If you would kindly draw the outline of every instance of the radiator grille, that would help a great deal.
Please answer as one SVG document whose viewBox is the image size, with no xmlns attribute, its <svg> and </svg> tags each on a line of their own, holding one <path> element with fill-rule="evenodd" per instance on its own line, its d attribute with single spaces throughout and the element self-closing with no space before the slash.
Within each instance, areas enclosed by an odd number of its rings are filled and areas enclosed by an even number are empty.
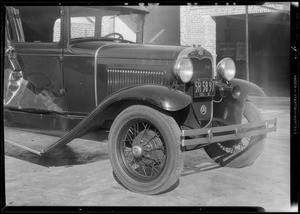
<svg viewBox="0 0 300 214">
<path fill-rule="evenodd" d="M 206 58 L 204 58 L 200 60 L 196 58 L 191 58 L 193 64 L 194 70 L 194 74 L 192 78 L 194 80 L 204 78 L 213 78 L 213 72 L 212 63 L 210 59 Z"/>
<path fill-rule="evenodd" d="M 166 85 L 165 72 L 163 71 L 138 70 L 132 69 L 115 69 L 109 68 L 110 69 L 107 69 L 108 88 L 107 86 L 108 91 L 108 95 L 122 88 L 139 84 L 146 83 L 150 83 L 157 84 Z"/>
</svg>

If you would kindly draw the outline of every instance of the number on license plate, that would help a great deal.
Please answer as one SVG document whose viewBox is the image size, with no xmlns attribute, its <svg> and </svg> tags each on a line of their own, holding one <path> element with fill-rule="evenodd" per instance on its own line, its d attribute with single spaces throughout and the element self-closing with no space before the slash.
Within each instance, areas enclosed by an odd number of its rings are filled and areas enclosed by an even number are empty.
<svg viewBox="0 0 300 214">
<path fill-rule="evenodd" d="M 214 88 L 214 81 L 210 80 L 197 80 L 194 85 L 194 97 L 201 97 L 214 96 L 215 92 Z"/>
</svg>

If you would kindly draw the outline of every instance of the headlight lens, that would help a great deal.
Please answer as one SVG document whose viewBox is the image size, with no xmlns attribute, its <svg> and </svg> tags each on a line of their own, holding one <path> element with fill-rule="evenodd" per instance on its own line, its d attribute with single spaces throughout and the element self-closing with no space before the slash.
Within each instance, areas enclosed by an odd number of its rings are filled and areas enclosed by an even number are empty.
<svg viewBox="0 0 300 214">
<path fill-rule="evenodd" d="M 178 76 L 183 83 L 186 83 L 190 81 L 193 75 L 193 66 L 191 60 L 188 58 L 182 58 L 177 61 L 174 67 L 174 72 L 176 76 Z"/>
<path fill-rule="evenodd" d="M 224 79 L 228 81 L 230 81 L 234 78 L 236 73 L 236 69 L 234 61 L 230 58 L 224 58 L 218 63 L 217 68 L 217 73 Z"/>
</svg>

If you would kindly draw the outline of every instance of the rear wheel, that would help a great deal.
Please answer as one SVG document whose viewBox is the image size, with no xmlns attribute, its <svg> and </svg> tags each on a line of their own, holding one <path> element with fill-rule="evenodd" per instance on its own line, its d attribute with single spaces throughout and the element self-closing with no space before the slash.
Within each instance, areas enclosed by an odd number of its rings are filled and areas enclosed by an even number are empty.
<svg viewBox="0 0 300 214">
<path fill-rule="evenodd" d="M 265 144 L 266 134 L 262 135 L 243 138 L 239 140 L 233 140 L 224 142 L 216 143 L 210 145 L 205 147 L 204 148 L 209 157 L 222 166 L 226 166 L 235 168 L 239 168 L 248 166 L 252 165 L 262 152 Z M 256 106 L 251 103 L 246 102 L 244 111 L 243 115 L 242 124 L 245 123 L 258 122 L 263 120 L 263 118 Z M 231 125 L 222 123 L 224 122 L 214 121 L 213 126 L 218 126 Z"/>
<path fill-rule="evenodd" d="M 179 178 L 183 167 L 183 158 L 180 146 L 180 130 L 175 120 L 166 114 L 149 107 L 140 105 L 136 105 L 127 108 L 119 114 L 113 123 L 111 129 L 109 136 L 109 153 L 110 159 L 115 175 L 121 184 L 132 191 L 144 194 L 158 194 L 166 191 L 174 185 Z"/>
</svg>

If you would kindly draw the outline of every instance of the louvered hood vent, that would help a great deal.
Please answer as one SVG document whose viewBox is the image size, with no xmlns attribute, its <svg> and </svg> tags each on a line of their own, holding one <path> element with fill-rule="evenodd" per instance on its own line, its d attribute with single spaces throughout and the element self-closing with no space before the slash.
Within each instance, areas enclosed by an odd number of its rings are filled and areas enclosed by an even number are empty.
<svg viewBox="0 0 300 214">
<path fill-rule="evenodd" d="M 142 70 L 132 69 L 123 69 L 113 68 L 109 68 L 107 69 L 108 89 L 108 94 L 110 94 L 122 88 L 135 85 L 148 83 L 166 85 L 165 71 L 161 71 Z"/>
</svg>

